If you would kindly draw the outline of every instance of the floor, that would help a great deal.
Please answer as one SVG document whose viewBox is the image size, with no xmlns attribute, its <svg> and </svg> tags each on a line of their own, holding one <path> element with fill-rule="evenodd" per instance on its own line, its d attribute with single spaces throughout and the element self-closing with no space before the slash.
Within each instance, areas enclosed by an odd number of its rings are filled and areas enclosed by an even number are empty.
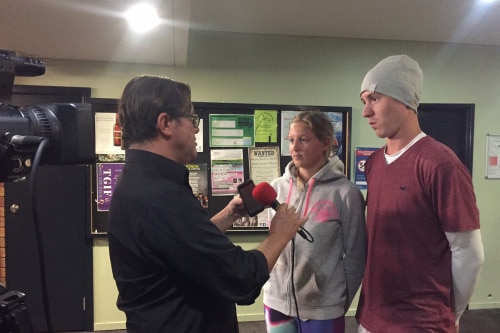
<svg viewBox="0 0 500 333">
<path fill-rule="evenodd" d="M 461 320 L 460 333 L 500 333 L 500 309 L 485 309 L 483 310 L 469 310 L 465 312 Z M 240 325 L 240 333 L 266 333 L 265 323 L 263 322 L 242 322 Z M 346 317 L 346 328 L 345 333 L 356 333 L 358 325 L 353 317 Z M 125 329 L 115 331 L 106 331 L 103 333 L 126 333 Z M 82 333 L 89 333 L 87 332 L 79 332 Z"/>
<path fill-rule="evenodd" d="M 465 312 L 461 320 L 460 327 L 460 333 L 500 333 L 500 309 L 487 309 L 483 310 L 469 310 Z M 240 333 L 265 333 L 266 330 L 264 322 L 244 322 L 240 324 Z M 345 333 L 356 333 L 358 325 L 354 317 L 346 317 L 346 328 Z"/>
</svg>

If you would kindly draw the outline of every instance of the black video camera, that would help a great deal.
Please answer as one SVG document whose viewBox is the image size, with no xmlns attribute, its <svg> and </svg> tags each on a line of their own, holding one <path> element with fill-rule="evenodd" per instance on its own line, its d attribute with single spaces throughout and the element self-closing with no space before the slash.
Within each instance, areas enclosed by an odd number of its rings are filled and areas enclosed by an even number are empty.
<svg viewBox="0 0 500 333">
<path fill-rule="evenodd" d="M 30 321 L 24 300 L 25 296 L 23 293 L 16 291 L 10 291 L 0 284 L 0 331 L 7 333 L 33 333 L 33 328 Z"/>
<path fill-rule="evenodd" d="M 15 76 L 36 76 L 45 74 L 45 62 L 39 59 L 27 57 L 19 57 L 14 51 L 0 50 L 0 182 L 23 180 L 30 172 L 37 148 L 44 139 L 49 141 L 47 153 L 42 158 L 41 163 L 65 164 L 94 162 L 95 156 L 95 147 L 87 142 L 93 142 L 94 134 L 93 113 L 89 104 L 47 104 L 23 107 L 10 105 L 14 80 Z"/>
</svg>

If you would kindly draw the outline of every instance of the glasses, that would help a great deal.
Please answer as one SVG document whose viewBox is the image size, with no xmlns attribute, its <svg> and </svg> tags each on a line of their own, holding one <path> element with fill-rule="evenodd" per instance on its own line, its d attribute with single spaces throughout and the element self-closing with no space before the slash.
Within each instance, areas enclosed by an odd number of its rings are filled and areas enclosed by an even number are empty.
<svg viewBox="0 0 500 333">
<path fill-rule="evenodd" d="M 197 128 L 199 126 L 200 120 L 199 116 L 196 114 L 192 114 L 188 115 L 184 115 L 180 117 L 191 118 L 192 123 L 195 128 Z"/>
</svg>

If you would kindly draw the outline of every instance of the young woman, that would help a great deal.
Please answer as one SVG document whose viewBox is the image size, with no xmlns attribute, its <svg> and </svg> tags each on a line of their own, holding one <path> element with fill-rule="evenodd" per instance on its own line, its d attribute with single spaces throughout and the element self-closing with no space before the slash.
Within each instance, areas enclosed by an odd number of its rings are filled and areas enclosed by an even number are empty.
<svg viewBox="0 0 500 333">
<path fill-rule="evenodd" d="M 303 226 L 310 235 L 309 240 L 297 236 L 291 240 L 280 256 L 264 289 L 264 300 L 267 331 L 271 333 L 313 333 L 344 333 L 345 315 L 360 285 L 364 271 L 366 246 L 365 211 L 364 199 L 359 189 L 345 177 L 343 164 L 337 156 L 332 156 L 332 149 L 336 144 L 332 122 L 326 113 L 318 111 L 305 111 L 299 113 L 292 121 L 287 138 L 292 159 L 282 176 L 271 183 L 277 193 L 277 201 L 295 206 L 303 216 L 309 215 L 309 219 Z"/>
</svg>

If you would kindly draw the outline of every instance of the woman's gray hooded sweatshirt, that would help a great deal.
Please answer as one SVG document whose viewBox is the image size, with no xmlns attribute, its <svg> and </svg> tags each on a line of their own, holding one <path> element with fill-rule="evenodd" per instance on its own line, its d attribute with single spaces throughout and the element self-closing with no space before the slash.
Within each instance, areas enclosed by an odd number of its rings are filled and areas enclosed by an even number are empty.
<svg viewBox="0 0 500 333">
<path fill-rule="evenodd" d="M 297 316 L 292 287 L 292 270 L 294 287 L 301 319 L 325 320 L 340 317 L 346 313 L 361 283 L 365 266 L 366 250 L 365 201 L 359 189 L 344 176 L 344 164 L 335 156 L 300 189 L 297 182 L 297 169 L 292 161 L 287 165 L 284 175 L 270 183 L 276 191 L 278 202 L 295 206 L 302 215 L 308 215 L 310 219 L 302 226 L 314 237 L 314 242 L 310 243 L 298 235 L 284 249 L 271 273 L 269 281 L 264 285 L 264 304 L 289 316 Z M 296 249 L 292 255 L 293 244 Z M 270 210 L 270 214 L 275 214 Z"/>
</svg>

